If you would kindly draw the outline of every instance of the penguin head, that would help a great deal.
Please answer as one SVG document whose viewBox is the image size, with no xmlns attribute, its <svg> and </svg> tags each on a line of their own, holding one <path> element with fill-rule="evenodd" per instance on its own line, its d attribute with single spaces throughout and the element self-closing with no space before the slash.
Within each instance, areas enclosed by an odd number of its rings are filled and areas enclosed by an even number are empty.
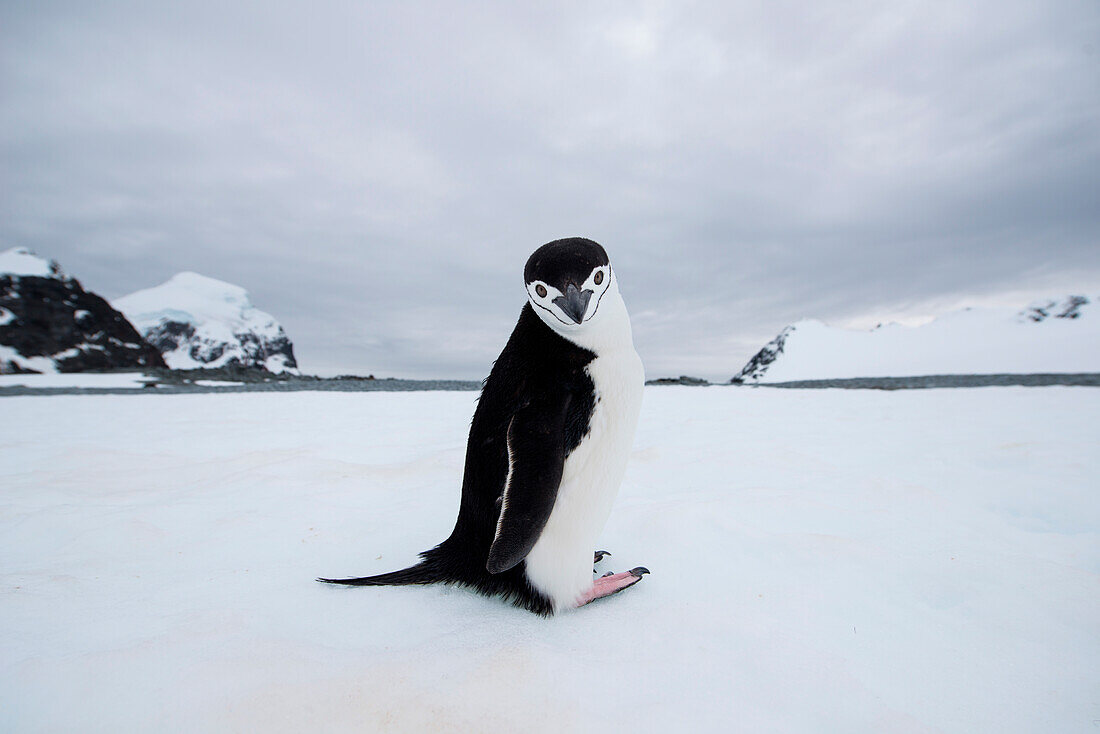
<svg viewBox="0 0 1100 734">
<path fill-rule="evenodd" d="M 612 287 L 614 278 L 609 259 L 603 247 L 591 240 L 583 238 L 569 238 L 554 241 L 540 247 L 528 259 L 524 273 L 526 288 L 530 303 L 542 320 L 558 332 L 568 332 L 584 329 L 586 325 L 598 316 L 604 296 Z"/>
</svg>

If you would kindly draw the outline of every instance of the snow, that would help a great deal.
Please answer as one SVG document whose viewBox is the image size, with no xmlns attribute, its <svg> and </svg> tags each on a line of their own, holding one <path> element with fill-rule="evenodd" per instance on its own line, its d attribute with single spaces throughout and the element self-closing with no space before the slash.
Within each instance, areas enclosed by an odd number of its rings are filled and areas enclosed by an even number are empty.
<svg viewBox="0 0 1100 734">
<path fill-rule="evenodd" d="M 297 367 L 292 367 L 285 354 L 273 354 L 265 359 L 263 367 L 270 372 L 278 374 L 287 372 L 298 373 Z"/>
<path fill-rule="evenodd" d="M 891 323 L 868 332 L 833 328 L 815 320 L 803 320 L 791 326 L 781 353 L 754 381 L 765 383 L 804 380 L 956 374 L 1100 373 L 1100 310 L 1094 298 L 1076 308 L 1079 317 L 1061 318 L 1054 316 L 1034 320 L 1034 304 L 1022 313 L 1017 309 L 971 309 L 950 313 L 917 328 Z M 1048 308 L 1056 309 L 1072 299 L 1044 301 Z"/>
<path fill-rule="evenodd" d="M 55 264 L 38 257 L 26 247 L 16 247 L 0 253 L 0 275 L 47 277 L 58 277 L 62 274 Z"/>
<path fill-rule="evenodd" d="M 0 306 L 0 326 L 4 326 L 9 324 L 16 319 L 14 313 L 7 309 Z"/>
<path fill-rule="evenodd" d="M 332 588 L 311 579 L 398 569 L 447 535 L 454 519 L 474 393 L 317 393 L 15 397 L 0 398 L 0 564 L 1 730 L 109 732 L 338 731 L 1092 732 L 1100 715 L 1100 509 L 1095 478 L 1100 474 L 1100 391 L 1093 388 L 998 388 L 880 392 L 648 387 L 631 465 L 600 547 L 613 552 L 600 571 L 647 565 L 653 573 L 624 593 L 548 621 L 461 588 Z"/>
<path fill-rule="evenodd" d="M 0 375 L 0 387 L 8 387 L 21 386 L 31 388 L 143 388 L 147 377 L 142 373 L 54 373 L 50 374 L 26 374 Z M 26 357 L 22 361 L 28 361 Z"/>
<path fill-rule="evenodd" d="M 23 370 L 31 370 L 41 373 L 55 373 L 57 368 L 53 358 L 40 356 L 26 357 L 13 347 L 0 344 L 0 381 L 8 379 L 9 375 L 2 375 L 5 365 L 14 365 Z M 26 377 L 24 374 L 17 377 Z"/>
<path fill-rule="evenodd" d="M 182 272 L 158 286 L 133 293 L 112 302 L 112 306 L 122 312 L 140 333 L 147 336 L 152 329 L 167 321 L 189 324 L 195 328 L 194 336 L 182 342 L 178 349 L 162 354 L 167 365 L 174 369 L 218 368 L 235 359 L 248 359 L 240 343 L 240 335 L 253 334 L 266 343 L 286 336 L 280 325 L 273 316 L 254 307 L 246 290 L 239 286 L 191 272 Z M 278 354 L 267 358 L 264 367 L 273 372 L 297 371 L 287 366 L 284 355 Z M 195 359 L 193 347 L 196 343 L 219 356 L 205 361 Z M 218 345 L 227 345 L 224 350 L 217 349 Z"/>
</svg>

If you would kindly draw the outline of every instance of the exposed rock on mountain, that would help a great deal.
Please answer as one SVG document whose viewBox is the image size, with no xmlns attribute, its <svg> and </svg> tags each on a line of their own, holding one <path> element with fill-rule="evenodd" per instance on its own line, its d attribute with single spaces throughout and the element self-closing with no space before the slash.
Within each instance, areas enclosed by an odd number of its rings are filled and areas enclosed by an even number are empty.
<svg viewBox="0 0 1100 734">
<path fill-rule="evenodd" d="M 1091 301 L 1085 296 L 1069 296 L 1059 300 L 1046 299 L 1034 302 L 1018 314 L 1018 321 L 1024 321 L 1041 322 L 1049 318 L 1074 319 L 1080 318 L 1083 312 L 1083 307 L 1088 305 Z"/>
<path fill-rule="evenodd" d="M 0 373 L 46 372 L 73 372 L 165 366 L 160 354 L 147 343 L 125 317 L 100 296 L 84 290 L 79 281 L 64 274 L 57 263 L 39 258 L 25 248 L 15 248 L 0 254 Z"/>
<path fill-rule="evenodd" d="M 730 381 L 737 383 L 759 381 L 765 374 L 772 363 L 782 354 L 787 337 L 794 330 L 795 326 L 787 326 L 778 335 L 751 358 L 738 375 Z"/>
<path fill-rule="evenodd" d="M 237 367 L 264 369 L 274 373 L 298 371 L 292 344 L 280 324 L 269 314 L 254 307 L 246 290 L 238 286 L 190 272 L 182 272 L 161 285 L 114 300 L 114 305 L 130 319 L 148 342 L 159 350 L 168 366 L 174 369 Z"/>
</svg>

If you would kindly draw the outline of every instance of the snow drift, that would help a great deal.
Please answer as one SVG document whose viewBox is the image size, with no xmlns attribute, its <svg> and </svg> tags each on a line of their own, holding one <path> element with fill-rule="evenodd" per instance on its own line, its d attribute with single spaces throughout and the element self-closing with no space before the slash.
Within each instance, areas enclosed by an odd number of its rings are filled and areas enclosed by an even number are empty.
<svg viewBox="0 0 1100 734">
<path fill-rule="evenodd" d="M 215 368 L 231 366 L 259 368 L 278 373 L 297 370 L 292 344 L 283 328 L 273 316 L 254 307 L 247 291 L 238 286 L 191 272 L 181 272 L 162 284 L 115 300 L 114 305 L 132 321 L 148 342 L 160 351 L 169 367 L 177 369 Z"/>
<path fill-rule="evenodd" d="M 949 313 L 917 328 L 892 323 L 866 332 L 835 328 L 814 320 L 803 320 L 787 327 L 753 357 L 732 380 L 736 382 L 763 383 L 866 377 L 897 377 L 956 374 L 1100 373 L 1100 311 L 1094 298 L 1071 296 L 1064 298 L 1036 301 L 1021 311 L 1013 309 L 969 309 Z"/>
</svg>

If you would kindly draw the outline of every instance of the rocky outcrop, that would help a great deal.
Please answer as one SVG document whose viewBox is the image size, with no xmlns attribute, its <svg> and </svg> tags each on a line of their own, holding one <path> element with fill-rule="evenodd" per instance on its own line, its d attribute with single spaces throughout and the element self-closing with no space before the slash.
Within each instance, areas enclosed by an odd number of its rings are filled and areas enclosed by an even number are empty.
<svg viewBox="0 0 1100 734">
<path fill-rule="evenodd" d="M 690 376 L 682 375 L 676 378 L 657 378 L 645 381 L 645 385 L 670 385 L 693 386 L 705 386 L 711 384 L 707 380 Z"/>
<path fill-rule="evenodd" d="M 783 353 L 786 340 L 795 328 L 793 325 L 786 327 L 771 341 L 767 344 L 750 359 L 738 374 L 731 378 L 730 382 L 737 384 L 759 380 L 764 375 L 771 364 Z"/>
<path fill-rule="evenodd" d="M 103 298 L 85 290 L 76 279 L 66 276 L 56 262 L 43 260 L 24 248 L 16 248 L 0 254 L 0 372 L 76 372 L 165 366 L 160 353 L 146 342 L 129 321 Z"/>
<path fill-rule="evenodd" d="M 254 307 L 247 291 L 239 286 L 190 272 L 178 274 L 163 284 L 115 300 L 114 305 L 126 314 L 149 343 L 159 350 L 168 366 L 174 369 L 193 369 L 235 367 L 264 370 L 272 373 L 297 372 L 297 366 L 291 341 L 282 327 L 271 315 Z"/>
<path fill-rule="evenodd" d="M 1018 320 L 1040 323 L 1050 318 L 1069 319 L 1081 318 L 1083 307 L 1090 303 L 1090 299 L 1084 296 L 1075 295 L 1056 300 L 1046 299 L 1034 302 L 1018 314 Z"/>
</svg>

